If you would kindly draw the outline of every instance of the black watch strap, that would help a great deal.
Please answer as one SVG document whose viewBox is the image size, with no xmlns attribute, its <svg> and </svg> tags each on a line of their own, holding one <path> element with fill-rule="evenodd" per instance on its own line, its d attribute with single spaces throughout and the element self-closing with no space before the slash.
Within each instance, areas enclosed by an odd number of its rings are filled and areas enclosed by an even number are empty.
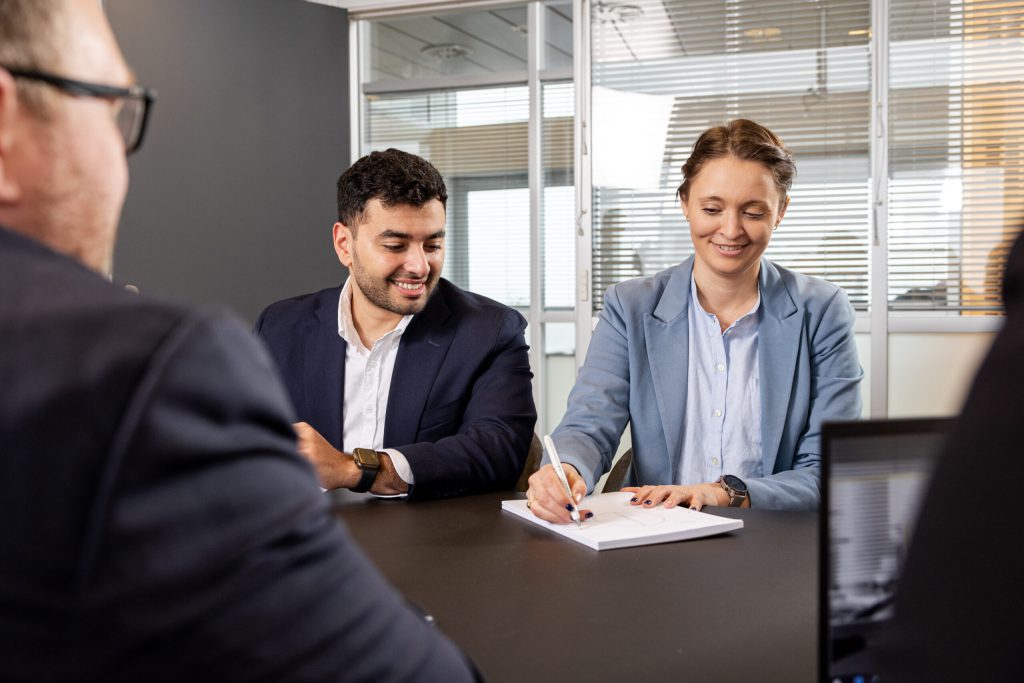
<svg viewBox="0 0 1024 683">
<path fill-rule="evenodd" d="M 373 484 L 379 471 L 379 459 L 381 454 L 371 449 L 356 449 L 356 451 L 364 451 L 366 455 L 370 455 L 370 458 L 360 457 L 364 453 L 358 453 L 354 452 L 353 457 L 356 465 L 360 470 L 361 474 L 360 479 L 356 486 L 349 489 L 354 492 L 361 493 L 369 491 Z M 372 460 L 372 465 L 369 461 Z"/>
</svg>

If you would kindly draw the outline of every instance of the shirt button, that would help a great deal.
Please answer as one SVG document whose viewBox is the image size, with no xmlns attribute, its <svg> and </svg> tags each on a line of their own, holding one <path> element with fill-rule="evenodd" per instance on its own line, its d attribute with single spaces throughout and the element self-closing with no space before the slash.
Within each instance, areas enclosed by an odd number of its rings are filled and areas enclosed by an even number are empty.
<svg viewBox="0 0 1024 683">
<path fill-rule="evenodd" d="M 719 363 L 716 367 L 717 371 L 722 373 L 725 369 L 725 365 L 721 363 Z"/>
<path fill-rule="evenodd" d="M 721 417 L 722 415 L 722 411 L 718 409 L 716 409 L 713 414 L 714 414 L 715 417 Z"/>
<path fill-rule="evenodd" d="M 714 466 L 718 466 L 719 462 L 719 460 L 718 458 L 714 458 L 712 459 L 712 463 Z"/>
</svg>

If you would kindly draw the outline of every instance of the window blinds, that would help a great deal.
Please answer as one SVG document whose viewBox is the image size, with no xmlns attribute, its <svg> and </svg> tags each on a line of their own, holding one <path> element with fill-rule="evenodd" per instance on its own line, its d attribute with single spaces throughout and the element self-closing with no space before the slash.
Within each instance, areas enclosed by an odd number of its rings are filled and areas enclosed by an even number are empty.
<svg viewBox="0 0 1024 683">
<path fill-rule="evenodd" d="M 1003 2 L 892 0 L 890 5 L 889 182 L 888 238 L 889 242 L 888 296 L 890 311 L 946 311 L 963 314 L 991 314 L 999 311 L 999 286 L 1009 247 L 1024 218 L 1024 55 L 1024 4 Z"/>
<path fill-rule="evenodd" d="M 631 3 L 634 11 L 614 10 L 615 3 L 599 3 L 592 17 L 594 214 L 593 231 L 593 293 L 596 310 L 606 287 L 625 278 L 652 274 L 692 254 L 692 244 L 674 193 L 681 180 L 680 169 L 697 137 L 706 128 L 739 117 L 754 119 L 775 131 L 794 154 L 798 170 L 789 210 L 765 255 L 783 265 L 842 284 L 857 308 L 866 308 L 868 300 L 869 168 L 869 2 L 861 0 L 807 2 L 788 0 L 672 1 Z"/>
</svg>

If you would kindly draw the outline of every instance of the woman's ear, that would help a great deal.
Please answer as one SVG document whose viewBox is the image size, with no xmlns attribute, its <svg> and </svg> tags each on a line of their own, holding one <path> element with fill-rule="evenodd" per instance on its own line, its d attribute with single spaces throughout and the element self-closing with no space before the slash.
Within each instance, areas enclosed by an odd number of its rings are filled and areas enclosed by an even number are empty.
<svg viewBox="0 0 1024 683">
<path fill-rule="evenodd" d="M 774 226 L 772 230 L 777 229 L 783 218 L 789 206 L 791 197 L 787 195 L 781 207 Z"/>
</svg>

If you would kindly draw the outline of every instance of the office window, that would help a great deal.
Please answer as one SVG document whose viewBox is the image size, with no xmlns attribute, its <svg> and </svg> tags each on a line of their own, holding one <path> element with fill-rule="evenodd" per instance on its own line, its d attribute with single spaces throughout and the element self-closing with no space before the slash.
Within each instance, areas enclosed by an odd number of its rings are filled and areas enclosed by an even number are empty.
<svg viewBox="0 0 1024 683">
<path fill-rule="evenodd" d="M 1024 137 L 1024 3 L 892 0 L 890 6 L 889 131 L 888 304 L 892 311 L 943 311 L 955 314 L 999 313 L 999 289 L 1008 249 L 1024 219 Z"/>
<path fill-rule="evenodd" d="M 447 250 L 444 275 L 461 286 L 512 306 L 528 306 L 530 297 L 529 260 L 529 197 L 527 187 L 527 138 L 528 98 L 526 85 L 376 95 L 365 99 L 364 153 L 393 146 L 429 159 L 444 177 L 449 190 Z"/>
<path fill-rule="evenodd" d="M 596 3 L 591 20 L 593 151 L 593 303 L 598 311 L 606 287 L 626 278 L 653 274 L 691 255 L 692 244 L 674 192 L 681 181 L 680 169 L 701 131 L 734 118 L 751 118 L 776 131 L 795 155 L 798 171 L 792 192 L 793 202 L 765 255 L 783 265 L 842 284 L 858 309 L 868 306 L 870 70 L 870 3 L 866 0 L 824 0 L 812 3 L 789 0 L 671 0 L 620 5 Z"/>
<path fill-rule="evenodd" d="M 564 364 L 565 344 L 544 341 L 550 330 L 564 338 L 564 324 L 572 324 L 575 300 L 574 169 L 573 130 L 574 116 L 572 3 L 563 1 L 480 7 L 475 9 L 391 15 L 359 21 L 360 83 L 359 154 L 393 146 L 423 156 L 436 166 L 448 185 L 447 242 L 444 276 L 460 286 L 519 309 L 529 319 L 529 339 L 542 431 L 549 412 L 560 417 L 565 402 L 546 411 L 546 396 L 562 396 L 562 387 L 545 387 L 550 355 Z"/>
</svg>

